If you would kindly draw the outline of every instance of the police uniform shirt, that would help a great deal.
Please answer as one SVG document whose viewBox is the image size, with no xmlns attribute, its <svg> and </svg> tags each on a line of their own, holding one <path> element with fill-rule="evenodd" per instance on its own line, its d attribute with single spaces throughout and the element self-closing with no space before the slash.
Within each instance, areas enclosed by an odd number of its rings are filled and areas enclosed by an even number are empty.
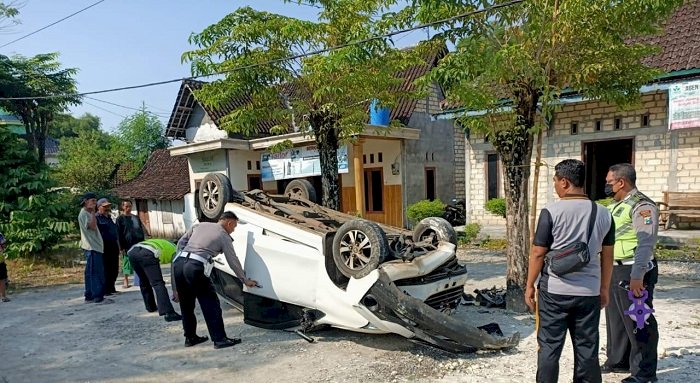
<svg viewBox="0 0 700 383">
<path fill-rule="evenodd" d="M 630 278 L 637 280 L 643 279 L 644 275 L 653 267 L 652 262 L 654 249 L 657 239 L 659 220 L 659 215 L 658 208 L 651 200 L 643 199 L 632 208 L 631 215 L 631 224 L 636 234 L 637 244 L 633 252 L 634 262 L 631 273 Z M 622 212 L 622 204 L 629 203 L 630 198 L 641 193 L 635 188 L 622 200 L 612 205 L 611 211 L 614 219 L 619 219 Z M 625 228 L 618 225 L 616 234 L 616 238 L 620 238 Z M 615 254 L 617 260 L 619 254 Z"/>
<path fill-rule="evenodd" d="M 194 226 L 183 235 L 178 242 L 177 248 L 185 253 L 192 253 L 207 258 L 211 258 L 223 252 L 230 267 L 239 279 L 245 282 L 246 278 L 243 269 L 235 253 L 232 243 L 232 239 L 222 226 L 217 223 L 204 222 Z"/>
</svg>

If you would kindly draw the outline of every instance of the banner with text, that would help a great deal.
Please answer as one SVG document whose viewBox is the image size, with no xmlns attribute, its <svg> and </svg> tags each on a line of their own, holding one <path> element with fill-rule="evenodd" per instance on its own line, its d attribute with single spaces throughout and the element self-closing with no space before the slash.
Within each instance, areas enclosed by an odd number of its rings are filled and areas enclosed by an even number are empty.
<svg viewBox="0 0 700 383">
<path fill-rule="evenodd" d="M 261 178 L 264 182 L 321 175 L 320 157 L 317 149 L 315 145 L 311 145 L 304 147 L 297 147 L 277 153 L 263 153 L 261 156 Z M 348 173 L 348 163 L 347 146 L 342 146 L 337 150 L 338 162 L 338 173 Z"/>
<path fill-rule="evenodd" d="M 673 84 L 669 88 L 669 130 L 683 129 L 690 128 L 700 127 L 700 81 L 693 81 Z"/>
</svg>

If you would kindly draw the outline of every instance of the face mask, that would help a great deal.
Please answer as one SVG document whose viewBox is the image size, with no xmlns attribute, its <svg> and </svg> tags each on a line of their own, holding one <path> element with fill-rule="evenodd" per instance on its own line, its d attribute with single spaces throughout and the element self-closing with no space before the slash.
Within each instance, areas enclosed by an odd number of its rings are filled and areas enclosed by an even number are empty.
<svg viewBox="0 0 700 383">
<path fill-rule="evenodd" d="M 607 197 L 613 197 L 616 193 L 617 192 L 613 191 L 613 185 L 607 184 L 605 186 L 604 192 Z"/>
</svg>

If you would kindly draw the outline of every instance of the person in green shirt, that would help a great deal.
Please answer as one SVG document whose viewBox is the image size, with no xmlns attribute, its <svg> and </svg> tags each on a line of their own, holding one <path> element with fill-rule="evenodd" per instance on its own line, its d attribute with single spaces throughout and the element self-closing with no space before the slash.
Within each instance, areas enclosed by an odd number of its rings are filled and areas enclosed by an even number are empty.
<svg viewBox="0 0 700 383">
<path fill-rule="evenodd" d="M 134 271 L 140 280 L 140 288 L 144 302 L 147 311 L 152 312 L 158 311 L 160 316 L 164 316 L 166 322 L 182 320 L 182 316 L 176 312 L 170 302 L 168 292 L 164 282 L 160 266 L 160 258 L 168 260 L 172 258 L 176 251 L 176 246 L 170 241 L 163 239 L 148 239 L 135 244 L 132 248 L 128 250 L 127 254 Z"/>
</svg>

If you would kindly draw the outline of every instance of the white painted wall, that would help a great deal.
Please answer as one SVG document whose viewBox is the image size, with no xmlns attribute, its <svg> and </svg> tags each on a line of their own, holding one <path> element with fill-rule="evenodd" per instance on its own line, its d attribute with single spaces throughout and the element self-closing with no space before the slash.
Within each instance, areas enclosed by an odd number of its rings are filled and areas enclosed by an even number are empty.
<svg viewBox="0 0 700 383">
<path fill-rule="evenodd" d="M 248 175 L 260 175 L 260 170 L 256 165 L 261 161 L 261 151 L 252 151 L 230 150 L 228 151 L 229 165 L 229 176 L 232 185 L 235 190 L 248 190 Z M 251 164 L 251 170 L 248 169 L 248 164 L 249 160 Z M 277 185 L 273 181 L 272 185 Z"/>
<path fill-rule="evenodd" d="M 203 152 L 187 155 L 190 174 L 190 191 L 195 192 L 197 183 L 202 180 L 207 173 L 216 172 L 221 173 L 228 176 L 226 150 L 220 149 Z"/>
<path fill-rule="evenodd" d="M 363 168 L 377 168 L 381 167 L 383 170 L 384 185 L 402 185 L 402 177 L 400 171 L 397 175 L 392 174 L 392 164 L 396 163 L 401 170 L 401 142 L 397 140 L 371 139 L 367 139 L 363 144 L 363 154 L 367 159 L 367 163 L 363 164 Z M 353 160 L 354 156 L 353 148 L 353 144 L 348 144 L 349 172 L 342 175 L 342 183 L 343 187 L 350 187 L 354 186 L 354 164 Z M 378 154 L 382 152 L 382 162 L 378 162 Z M 370 155 L 374 154 L 374 163 L 370 163 Z"/>
</svg>

